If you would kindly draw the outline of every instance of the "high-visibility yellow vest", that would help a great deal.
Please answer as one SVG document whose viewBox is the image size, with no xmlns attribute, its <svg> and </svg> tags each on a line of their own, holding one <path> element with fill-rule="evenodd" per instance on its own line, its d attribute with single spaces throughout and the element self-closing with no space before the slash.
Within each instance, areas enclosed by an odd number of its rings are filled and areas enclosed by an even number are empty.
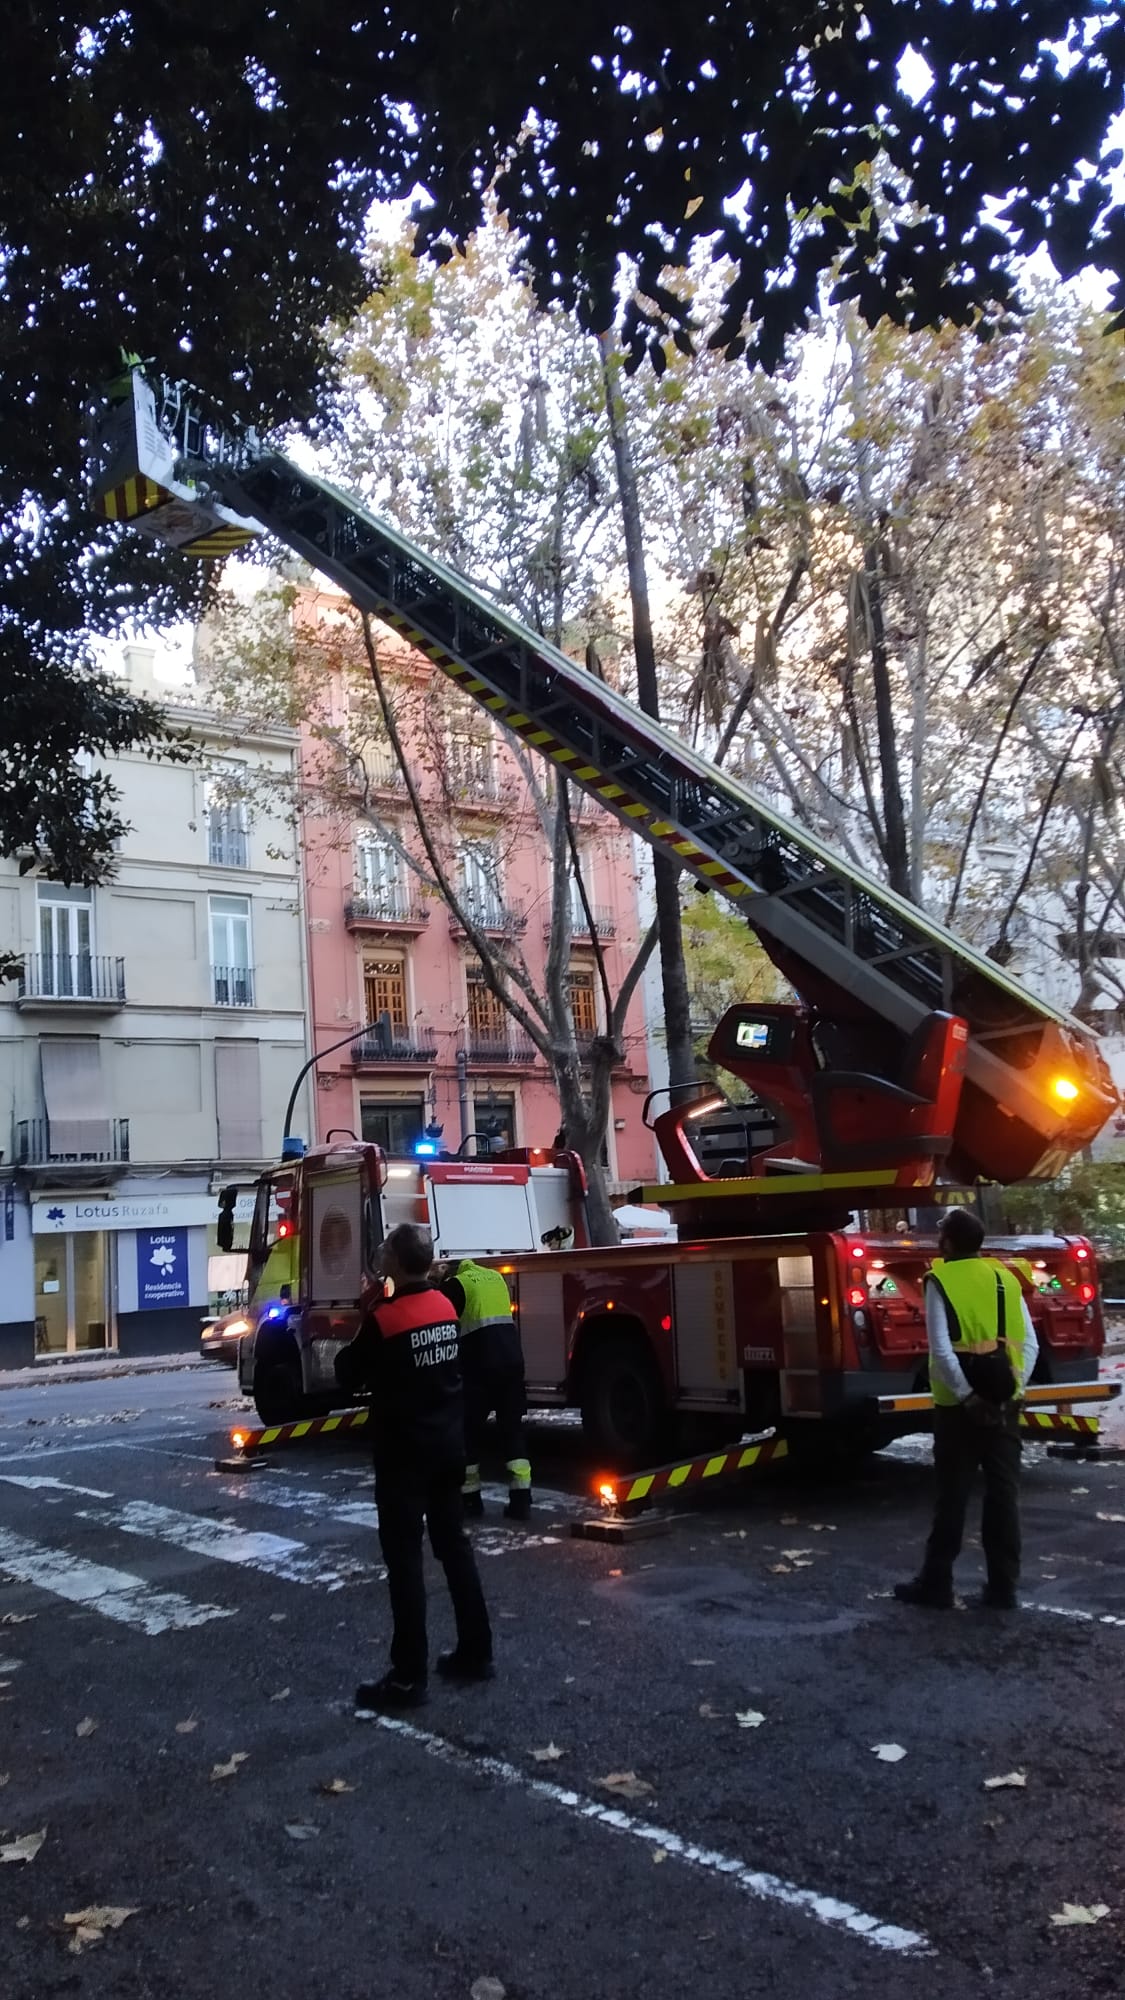
<svg viewBox="0 0 1125 2000">
<path fill-rule="evenodd" d="M 294 1235 L 276 1240 L 272 1245 L 254 1290 L 255 1300 L 264 1300 L 279 1297 L 283 1286 L 295 1287 L 298 1273 L 298 1238 Z"/>
<path fill-rule="evenodd" d="M 1003 1335 L 1016 1380 L 1022 1382 L 1025 1338 L 1021 1287 L 1012 1272 L 994 1259 L 974 1256 L 955 1260 L 935 1259 L 930 1274 L 944 1298 L 954 1352 L 993 1352 L 997 1346 L 1000 1332 L 1000 1302 L 1003 1298 Z M 931 1367 L 930 1388 L 935 1405 L 956 1405 L 958 1398 L 937 1379 Z"/>
<path fill-rule="evenodd" d="M 456 1276 L 463 1289 L 465 1301 L 460 1320 L 461 1333 L 465 1336 L 481 1325 L 510 1321 L 512 1315 L 512 1303 L 504 1278 L 498 1271 L 477 1265 L 469 1258 L 458 1264 Z"/>
</svg>

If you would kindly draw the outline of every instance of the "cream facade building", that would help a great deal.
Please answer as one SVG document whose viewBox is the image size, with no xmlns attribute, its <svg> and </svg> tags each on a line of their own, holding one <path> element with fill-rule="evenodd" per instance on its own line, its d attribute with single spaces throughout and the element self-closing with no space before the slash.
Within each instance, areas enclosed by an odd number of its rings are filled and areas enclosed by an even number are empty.
<svg viewBox="0 0 1125 2000">
<path fill-rule="evenodd" d="M 199 756 L 179 765 L 131 752 L 107 761 L 130 829 L 120 842 L 111 879 L 93 889 L 55 884 L 0 860 L 0 944 L 23 955 L 23 976 L 0 986 L 0 1369 L 39 1357 L 100 1349 L 149 1354 L 192 1346 L 213 1293 L 217 1189 L 233 1176 L 277 1157 L 288 1095 L 306 1057 L 306 930 L 294 840 L 280 800 L 295 768 L 297 738 L 285 728 L 256 729 L 237 738 L 196 703 L 192 684 L 177 689 L 156 681 L 153 649 L 129 645 L 121 658 L 125 678 L 163 703 L 173 727 L 186 731 Z M 308 1132 L 308 1105 L 301 1093 L 295 1129 Z"/>
</svg>

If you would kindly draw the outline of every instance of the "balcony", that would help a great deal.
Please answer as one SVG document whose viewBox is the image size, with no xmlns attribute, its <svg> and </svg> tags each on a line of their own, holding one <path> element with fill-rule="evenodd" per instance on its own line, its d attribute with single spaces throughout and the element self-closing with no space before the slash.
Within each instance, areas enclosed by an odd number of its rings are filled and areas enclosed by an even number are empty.
<svg viewBox="0 0 1125 2000">
<path fill-rule="evenodd" d="M 214 1005 L 225 1007 L 249 1008 L 254 1006 L 254 975 L 252 969 L 244 967 L 212 967 L 212 1000 Z"/>
<path fill-rule="evenodd" d="M 129 1119 L 114 1119 L 108 1122 L 108 1146 L 104 1149 L 76 1152 L 61 1152 L 52 1147 L 48 1121 L 44 1119 L 18 1120 L 14 1128 L 15 1165 L 22 1167 L 73 1164 L 123 1164 L 129 1162 Z"/>
<path fill-rule="evenodd" d="M 497 900 L 462 896 L 461 900 L 466 913 L 481 932 L 501 936 L 520 936 L 527 928 L 527 915 L 517 906 L 504 904 Z M 465 929 L 460 917 L 450 908 L 448 925 L 455 936 L 465 936 Z"/>
<path fill-rule="evenodd" d="M 87 954 L 29 954 L 24 959 L 22 971 L 18 977 L 17 1004 L 22 1011 L 60 1007 L 76 1012 L 112 1012 L 123 1006 L 126 1000 L 124 959 L 94 956 Z"/>
<path fill-rule="evenodd" d="M 412 897 L 401 886 L 391 886 L 355 895 L 344 906 L 344 922 L 349 930 L 364 929 L 403 932 L 420 932 L 428 925 L 430 914 L 429 905 L 418 898 Z"/>
<path fill-rule="evenodd" d="M 351 1044 L 352 1062 L 357 1067 L 380 1067 L 390 1065 L 433 1064 L 437 1057 L 436 1036 L 426 1029 L 413 1033 L 394 1026 L 375 1027 Z"/>
<path fill-rule="evenodd" d="M 392 750 L 368 747 L 353 754 L 349 760 L 350 790 L 361 795 L 367 792 L 405 794 L 407 782 Z"/>
<path fill-rule="evenodd" d="M 576 902 L 572 904 L 570 915 L 572 935 L 577 938 L 595 936 L 600 939 L 610 940 L 616 937 L 617 924 L 615 912 L 609 906 L 591 905 L 593 920 L 593 930 L 580 904 Z M 551 920 L 548 916 L 543 923 L 544 936 L 548 935 L 551 929 Z"/>
<path fill-rule="evenodd" d="M 465 1045 L 470 1064 L 487 1067 L 524 1067 L 534 1063 L 539 1053 L 534 1043 L 524 1031 L 514 1027 L 507 1029 L 479 1029 L 469 1026 L 466 1031 Z"/>
</svg>

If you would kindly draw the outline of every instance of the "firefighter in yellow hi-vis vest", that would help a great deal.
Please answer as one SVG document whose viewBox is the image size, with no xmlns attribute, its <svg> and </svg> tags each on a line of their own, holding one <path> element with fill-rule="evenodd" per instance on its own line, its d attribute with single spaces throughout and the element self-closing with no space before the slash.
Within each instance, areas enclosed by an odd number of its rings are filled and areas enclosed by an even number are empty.
<svg viewBox="0 0 1125 2000">
<path fill-rule="evenodd" d="M 1037 1340 L 1018 1279 L 1007 1267 L 980 1254 L 984 1231 L 976 1215 L 956 1208 L 943 1217 L 938 1239 L 939 1254 L 926 1278 L 925 1292 L 933 1418 L 936 1495 L 933 1523 L 918 1577 L 894 1587 L 895 1598 L 909 1604 L 951 1609 L 953 1602 L 953 1566 L 960 1551 L 969 1492 L 978 1466 L 984 1474 L 985 1493 L 981 1528 L 988 1577 L 980 1602 L 992 1609 L 1016 1609 L 1020 1559 L 1019 1481 L 1020 1469 L 1019 1402 L 1038 1357 Z"/>
<path fill-rule="evenodd" d="M 462 1491 L 466 1515 L 482 1516 L 481 1462 L 487 1418 L 495 1411 L 499 1442 L 508 1475 L 509 1497 L 505 1512 L 509 1519 L 526 1520 L 531 1508 L 531 1469 L 525 1454 L 523 1423 L 526 1406 L 524 1364 L 521 1341 L 507 1285 L 501 1273 L 464 1258 L 442 1287 L 458 1314 L 461 1339 L 461 1365 L 464 1387 L 467 1473 Z"/>
</svg>

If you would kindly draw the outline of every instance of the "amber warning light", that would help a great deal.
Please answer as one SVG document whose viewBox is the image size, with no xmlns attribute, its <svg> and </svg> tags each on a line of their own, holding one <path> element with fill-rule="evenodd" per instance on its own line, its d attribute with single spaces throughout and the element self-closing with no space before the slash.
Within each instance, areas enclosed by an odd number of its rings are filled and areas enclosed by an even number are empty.
<svg viewBox="0 0 1125 2000">
<path fill-rule="evenodd" d="M 1053 1093 L 1060 1103 L 1069 1105 L 1075 1102 L 1079 1096 L 1079 1087 L 1069 1078 L 1062 1075 L 1053 1079 L 1051 1087 Z"/>
<path fill-rule="evenodd" d="M 240 1450 L 244 1447 L 247 1441 L 247 1433 L 239 1429 L 234 1429 L 231 1434 L 231 1443 L 234 1448 Z"/>
<path fill-rule="evenodd" d="M 608 1481 L 598 1482 L 597 1490 L 599 1499 L 604 1506 L 611 1507 L 615 1506 L 617 1497 L 614 1485 Z"/>
</svg>

